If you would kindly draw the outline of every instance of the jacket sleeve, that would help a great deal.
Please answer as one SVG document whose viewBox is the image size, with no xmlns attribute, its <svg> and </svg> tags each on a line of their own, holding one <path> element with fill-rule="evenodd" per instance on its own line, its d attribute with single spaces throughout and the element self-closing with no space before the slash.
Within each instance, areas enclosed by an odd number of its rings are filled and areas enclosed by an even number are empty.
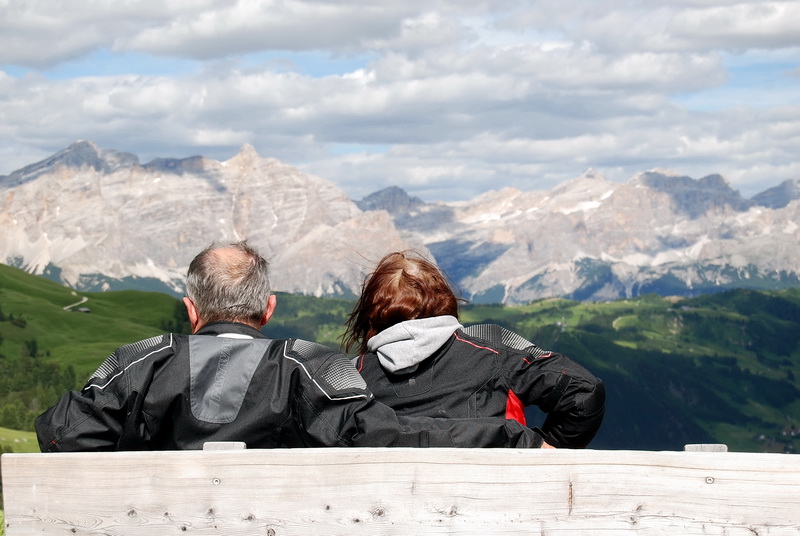
<svg viewBox="0 0 800 536">
<path fill-rule="evenodd" d="M 308 446 L 409 447 L 507 447 L 525 448 L 540 447 L 542 439 L 538 433 L 515 422 L 502 419 L 444 419 L 425 417 L 398 417 L 394 410 L 376 400 L 351 362 L 343 355 L 318 344 L 299 340 L 290 340 L 283 355 L 299 364 L 296 401 L 298 413 Z"/>
<path fill-rule="evenodd" d="M 534 358 L 531 364 L 526 364 L 518 377 L 521 390 L 530 387 L 528 393 L 538 400 L 538 406 L 548 414 L 542 426 L 542 431 L 546 441 L 555 447 L 570 448 L 586 448 L 599 430 L 604 416 L 605 404 L 605 390 L 603 382 L 579 365 L 562 354 L 553 353 L 548 356 Z M 540 377 L 541 381 L 530 383 L 531 375 Z"/>
<path fill-rule="evenodd" d="M 171 342 L 165 337 L 160 336 L 119 348 L 106 359 L 86 384 L 81 391 L 69 391 L 53 406 L 36 418 L 35 427 L 40 448 L 44 452 L 106 451 L 124 449 L 123 438 L 136 432 L 130 429 L 134 420 L 128 416 L 136 413 L 142 401 L 140 397 L 131 391 L 126 364 L 131 362 L 130 356 L 143 351 L 156 351 L 169 348 Z"/>
<path fill-rule="evenodd" d="M 605 405 L 605 389 L 602 381 L 576 362 L 561 354 L 544 350 L 516 334 L 496 325 L 472 326 L 479 336 L 510 349 L 502 358 L 508 361 L 502 365 L 506 371 L 506 377 L 510 388 L 524 406 L 537 405 L 547 416 L 541 430 L 547 443 L 555 447 L 568 448 L 585 448 L 597 433 L 603 420 Z"/>
<path fill-rule="evenodd" d="M 114 450 L 121 435 L 124 420 L 125 394 L 120 388 L 122 382 L 113 382 L 103 390 L 92 388 L 92 381 L 108 379 L 93 377 L 81 391 L 70 391 L 63 395 L 57 404 L 48 409 L 35 420 L 35 427 L 41 452 L 97 451 Z M 106 362 L 113 359 L 113 354 Z"/>
<path fill-rule="evenodd" d="M 511 375 L 512 389 L 525 405 L 536 405 L 547 414 L 542 430 L 546 441 L 555 447 L 570 448 L 585 448 L 597 433 L 604 417 L 605 401 L 605 391 L 603 382 L 583 367 L 562 354 L 550 352 L 531 353 L 520 361 Z"/>
</svg>

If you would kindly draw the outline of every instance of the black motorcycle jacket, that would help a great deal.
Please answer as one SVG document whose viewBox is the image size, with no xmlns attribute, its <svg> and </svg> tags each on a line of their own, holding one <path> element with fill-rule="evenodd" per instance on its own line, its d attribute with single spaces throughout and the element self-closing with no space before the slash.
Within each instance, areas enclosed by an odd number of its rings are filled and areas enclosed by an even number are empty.
<svg viewBox="0 0 800 536">
<path fill-rule="evenodd" d="M 208 441 L 241 441 L 249 448 L 340 446 L 446 446 L 537 447 L 542 443 L 540 435 L 514 422 L 497 419 L 475 420 L 414 419 L 399 418 L 393 410 L 375 399 L 347 357 L 320 344 L 296 339 L 271 340 L 251 327 L 235 323 L 211 323 L 194 335 L 166 334 L 121 347 L 107 358 L 81 391 L 71 391 L 36 419 L 35 426 L 42 452 L 70 451 L 199 449 Z"/>
<path fill-rule="evenodd" d="M 436 317 L 403 322 L 386 330 L 369 341 L 370 351 L 354 360 L 357 368 L 378 400 L 390 406 L 401 416 L 419 415 L 456 418 L 479 417 L 504 417 L 525 423 L 524 409 L 528 406 L 536 406 L 548 415 L 540 428 L 545 441 L 554 447 L 585 448 L 596 434 L 603 419 L 605 404 L 605 392 L 603 382 L 576 362 L 561 354 L 544 350 L 520 336 L 498 325 L 486 324 L 462 328 L 454 317 Z M 433 335 L 438 329 L 442 334 L 438 339 Z"/>
</svg>

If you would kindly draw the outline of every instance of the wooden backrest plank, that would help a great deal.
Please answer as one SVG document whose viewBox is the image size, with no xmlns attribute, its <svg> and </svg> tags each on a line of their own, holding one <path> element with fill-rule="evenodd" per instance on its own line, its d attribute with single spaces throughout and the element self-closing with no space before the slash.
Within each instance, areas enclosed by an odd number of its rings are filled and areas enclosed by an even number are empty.
<svg viewBox="0 0 800 536">
<path fill-rule="evenodd" d="M 208 450 L 204 451 L 46 454 L 3 454 L 2 461 L 7 536 L 54 534 L 152 535 L 157 534 L 294 535 L 323 534 L 481 534 L 492 533 L 548 535 L 607 534 L 730 534 L 800 535 L 800 455 L 738 453 L 481 449 L 278 449 L 274 450 Z"/>
</svg>

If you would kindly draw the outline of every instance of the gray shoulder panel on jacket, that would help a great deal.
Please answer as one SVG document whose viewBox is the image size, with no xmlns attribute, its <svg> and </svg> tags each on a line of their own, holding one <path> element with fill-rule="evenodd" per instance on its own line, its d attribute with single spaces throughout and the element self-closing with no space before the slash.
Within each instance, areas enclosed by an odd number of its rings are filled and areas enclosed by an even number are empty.
<svg viewBox="0 0 800 536">
<path fill-rule="evenodd" d="M 89 383 L 92 383 L 94 387 L 102 387 L 96 382 L 105 379 L 112 378 L 120 373 L 121 369 L 128 366 L 130 361 L 138 355 L 146 355 L 150 350 L 162 349 L 171 344 L 171 334 L 156 336 L 119 347 L 112 354 L 108 356 L 100 366 L 90 377 Z"/>
<path fill-rule="evenodd" d="M 353 364 L 346 356 L 323 345 L 313 342 L 296 339 L 287 342 L 286 357 L 297 362 L 326 396 L 331 399 L 343 399 L 368 396 L 366 383 Z"/>
<path fill-rule="evenodd" d="M 544 350 L 521 336 L 496 324 L 481 324 L 467 327 L 462 330 L 465 334 L 485 340 L 493 343 L 502 344 L 510 348 L 528 353 L 536 357 L 540 357 L 551 354 L 551 352 Z"/>
</svg>

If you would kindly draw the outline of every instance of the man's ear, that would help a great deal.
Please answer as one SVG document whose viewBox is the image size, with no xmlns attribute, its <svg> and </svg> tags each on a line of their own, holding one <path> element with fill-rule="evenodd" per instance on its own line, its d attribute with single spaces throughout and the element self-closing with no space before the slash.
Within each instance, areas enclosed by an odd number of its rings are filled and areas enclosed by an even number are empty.
<svg viewBox="0 0 800 536">
<path fill-rule="evenodd" d="M 269 321 L 273 314 L 275 310 L 277 302 L 277 297 L 273 294 L 268 298 L 265 310 L 260 323 L 260 327 L 265 325 Z"/>
<path fill-rule="evenodd" d="M 195 305 L 191 299 L 187 297 L 183 297 L 183 302 L 187 310 L 188 317 L 191 325 L 192 333 L 195 333 L 199 327 L 200 319 Z"/>
</svg>

